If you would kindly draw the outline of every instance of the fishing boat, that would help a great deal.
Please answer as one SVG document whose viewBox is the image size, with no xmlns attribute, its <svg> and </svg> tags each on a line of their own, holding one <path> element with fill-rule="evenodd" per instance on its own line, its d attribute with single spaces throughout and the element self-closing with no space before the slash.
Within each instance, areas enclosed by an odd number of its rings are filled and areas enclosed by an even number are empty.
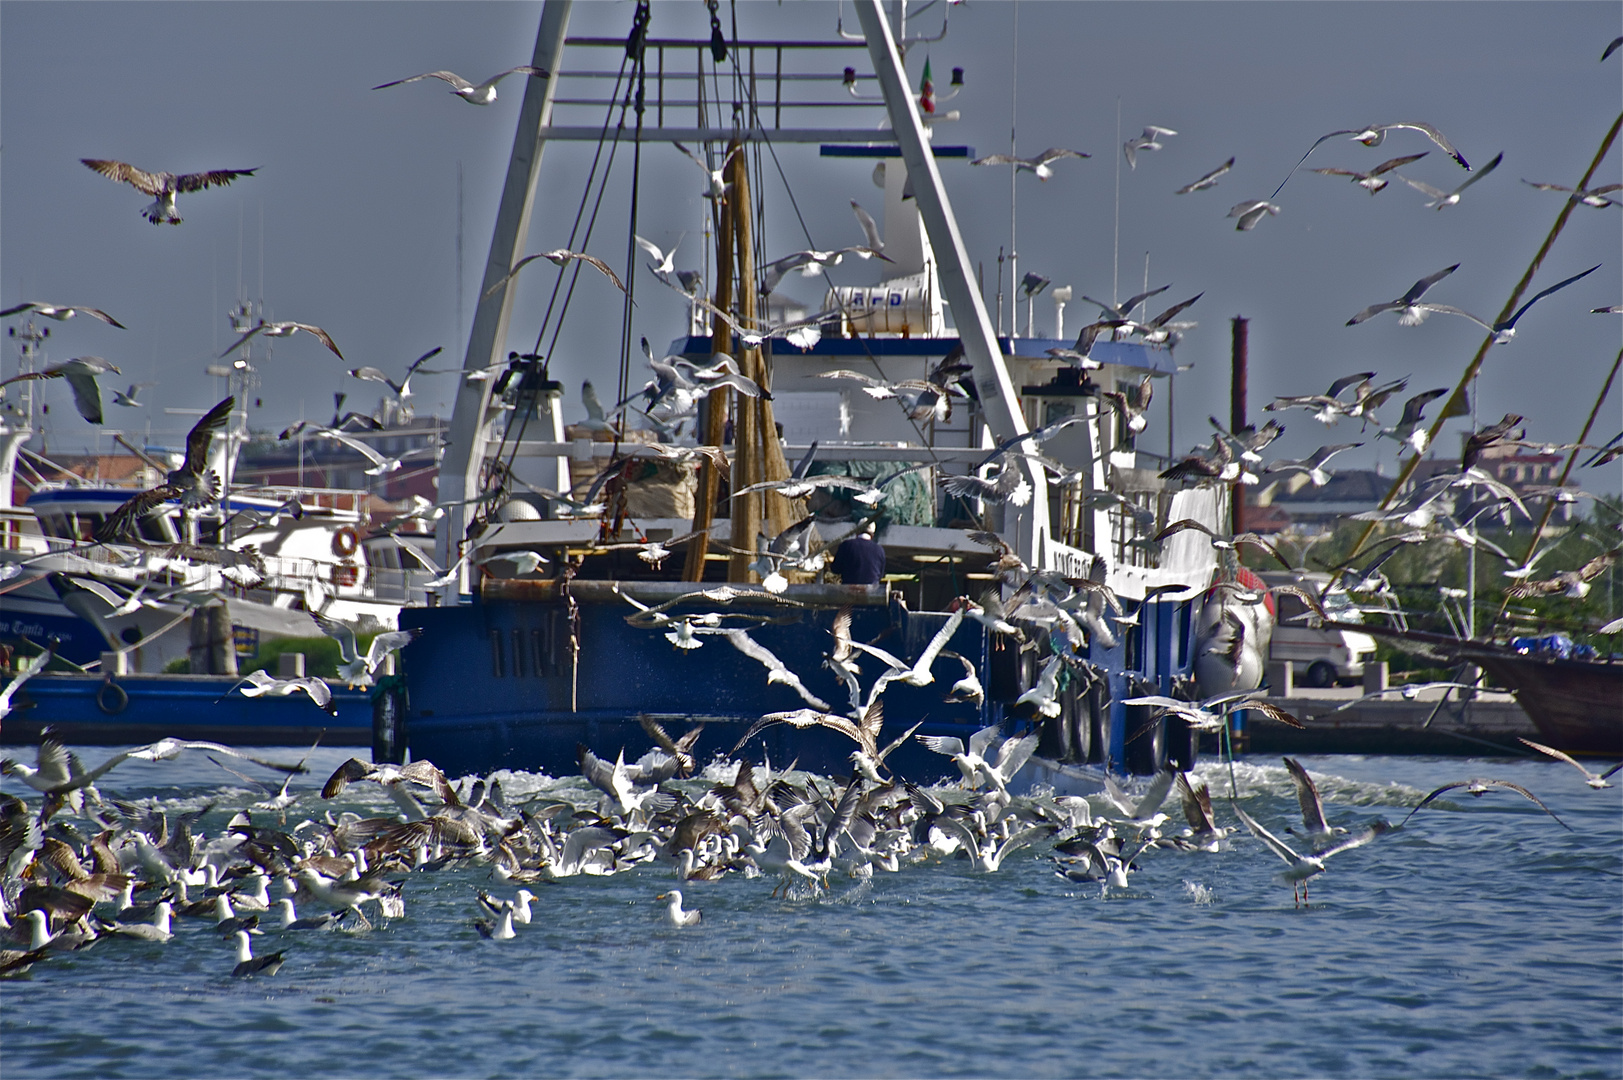
<svg viewBox="0 0 1623 1080">
<path fill-rule="evenodd" d="M 1052 337 L 998 332 L 974 275 L 940 174 L 974 154 L 947 141 L 910 86 L 899 31 L 874 0 L 857 3 L 862 33 L 828 41 L 742 40 L 652 38 L 639 5 L 630 39 L 571 38 L 567 0 L 547 0 L 531 63 L 554 74 L 527 85 L 439 479 L 438 558 L 460 572 L 424 606 L 402 610 L 400 623 L 424 631 L 405 651 L 397 743 L 453 772 L 507 768 L 575 772 L 580 748 L 629 760 L 693 725 L 703 725 L 696 756 L 728 751 L 763 715 L 798 710 L 858 717 L 883 666 L 863 659 L 857 693 L 827 661 L 848 619 L 850 636 L 913 665 L 950 622 L 955 627 L 926 677 L 887 683 L 879 746 L 907 732 L 963 738 L 989 724 L 1011 735 L 1035 730 L 1047 775 L 1088 766 L 1145 772 L 1194 762 L 1194 740 L 1184 723 L 1122 702 L 1140 693 L 1192 693 L 1215 626 L 1201 616 L 1220 563 L 1204 537 L 1185 532 L 1156 548 L 1137 539 L 1185 517 L 1216 527 L 1229 519 L 1227 487 L 1170 485 L 1101 396 L 1177 370 L 1168 347 L 1101 336 L 1082 363 L 1050 353 L 1074 347 L 1057 324 Z M 685 434 L 669 411 L 634 430 L 610 417 L 590 429 L 565 427 L 562 388 L 541 354 L 508 352 L 512 277 L 533 216 L 566 203 L 555 191 L 538 200 L 538 167 L 549 145 L 604 141 L 704 148 L 727 195 L 712 200 L 715 282 L 666 360 L 712 371 L 722 353 L 767 394 L 702 391 Z M 874 284 L 828 285 L 821 311 L 795 335 L 766 329 L 789 316 L 776 293 L 784 264 L 758 265 L 750 191 L 763 146 L 812 142 L 832 169 L 858 160 L 884 190 L 882 261 Z M 1015 634 L 974 617 L 1020 597 L 998 562 L 1034 570 L 1057 589 L 1106 584 L 1121 610 L 1100 602 L 1085 638 L 1036 630 Z M 853 741 L 828 727 L 776 724 L 747 751 L 825 771 L 850 769 Z M 811 472 L 891 480 L 873 512 L 846 489 L 818 489 L 802 500 L 745 488 L 789 476 L 789 462 L 805 459 Z M 883 581 L 857 585 L 831 581 L 824 560 L 871 519 L 887 555 Z M 898 774 L 933 779 L 953 769 L 948 760 L 907 738 L 887 762 Z M 1082 419 L 1038 447 L 1058 472 L 1017 454 L 992 463 L 992 450 L 1065 417 Z M 1027 497 L 996 500 L 951 495 L 946 477 L 999 473 Z M 869 126 L 813 127 L 831 92 L 878 113 Z M 825 276 L 840 254 L 813 252 L 801 270 Z M 593 84 L 621 55 L 629 59 L 610 93 Z M 709 85 L 739 87 L 737 101 L 705 102 Z M 624 276 L 632 295 L 650 274 L 628 259 Z M 655 382 L 643 404 L 656 415 L 669 387 Z M 980 697 L 949 691 L 969 674 L 985 689 Z M 799 679 L 769 678 L 762 650 Z M 620 385 L 629 381 L 630 335 L 622 334 Z M 697 123 L 677 127 L 677 109 L 696 110 Z"/>
<path fill-rule="evenodd" d="M 139 492 L 156 485 L 184 457 L 182 451 L 122 441 L 130 456 L 97 460 L 115 475 L 82 475 L 27 446 L 36 429 L 32 383 L 24 382 L 20 400 L 7 406 L 0 431 L 0 647 L 30 656 L 48 645 L 55 658 L 51 668 L 22 687 L 3 728 L 6 741 L 30 741 L 49 726 L 60 739 L 89 744 L 133 743 L 168 735 L 256 745 L 307 744 L 324 730 L 329 745 L 372 743 L 372 709 L 366 692 L 339 690 L 340 720 L 317 708 L 305 697 L 257 700 L 225 695 L 243 669 L 280 639 L 306 639 L 321 634 L 308 612 L 362 628 L 393 629 L 402 605 L 424 601 L 428 572 L 401 564 L 400 544 L 425 543 L 427 538 L 369 538 L 366 490 L 256 481 L 237 460 L 249 438 L 244 410 L 236 410 L 226 431 L 214 440 L 208 468 L 224 479 L 218 504 L 197 512 L 173 503 L 137 522 L 139 547 L 97 543 L 93 535 L 110 513 Z M 45 366 L 40 347 L 49 333 L 29 321 L 15 330 L 22 374 Z M 248 345 L 233 364 L 218 366 L 238 401 L 246 399 L 260 345 Z M 231 311 L 237 323 L 249 325 L 252 309 L 244 305 Z"/>
</svg>

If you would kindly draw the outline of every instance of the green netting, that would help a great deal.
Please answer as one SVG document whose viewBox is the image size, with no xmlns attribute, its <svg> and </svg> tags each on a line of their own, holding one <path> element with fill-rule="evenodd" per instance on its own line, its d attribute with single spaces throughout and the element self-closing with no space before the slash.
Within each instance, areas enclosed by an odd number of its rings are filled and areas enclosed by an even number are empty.
<svg viewBox="0 0 1623 1080">
<path fill-rule="evenodd" d="M 879 506 L 878 526 L 882 528 L 893 525 L 932 527 L 935 523 L 935 497 L 928 470 L 919 470 L 894 479 L 885 488 L 886 496 Z M 853 492 L 845 489 L 820 489 L 808 497 L 809 510 L 825 520 L 839 520 L 855 517 L 866 517 L 870 511 L 862 504 L 851 501 Z M 845 475 L 869 479 L 887 476 L 903 467 L 903 463 L 887 461 L 817 461 L 810 470 L 810 475 Z"/>
</svg>

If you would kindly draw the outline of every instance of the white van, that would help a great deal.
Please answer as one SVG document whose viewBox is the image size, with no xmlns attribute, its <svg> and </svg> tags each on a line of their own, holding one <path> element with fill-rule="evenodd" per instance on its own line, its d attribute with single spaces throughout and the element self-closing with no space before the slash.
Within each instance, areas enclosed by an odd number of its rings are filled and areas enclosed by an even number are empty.
<svg viewBox="0 0 1623 1080">
<path fill-rule="evenodd" d="M 1338 684 L 1356 684 L 1362 681 L 1365 664 L 1375 660 L 1376 642 L 1372 636 L 1360 632 L 1310 627 L 1305 619 L 1298 618 L 1308 610 L 1299 598 L 1285 594 L 1276 594 L 1277 618 L 1268 654 L 1272 662 L 1290 662 L 1294 680 L 1304 686 L 1327 687 Z M 1285 583 L 1295 584 L 1316 593 L 1324 587 L 1329 575 L 1312 572 L 1264 572 L 1260 575 L 1271 585 Z"/>
</svg>

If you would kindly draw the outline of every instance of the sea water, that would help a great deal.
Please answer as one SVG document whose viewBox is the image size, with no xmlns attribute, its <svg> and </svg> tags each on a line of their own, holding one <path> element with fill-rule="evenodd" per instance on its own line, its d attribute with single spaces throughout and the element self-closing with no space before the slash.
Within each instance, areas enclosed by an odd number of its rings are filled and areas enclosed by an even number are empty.
<svg viewBox="0 0 1623 1080">
<path fill-rule="evenodd" d="M 1056 878 L 1044 843 L 1015 854 L 995 875 L 940 857 L 862 882 L 832 877 L 828 892 L 772 898 L 774 879 L 678 882 L 668 866 L 536 886 L 535 921 L 508 942 L 482 940 L 473 927 L 476 888 L 512 895 L 483 868 L 417 872 L 405 880 L 405 915 L 363 933 L 265 931 L 255 953 L 286 949 L 286 964 L 274 978 L 232 979 L 236 951 L 203 920 L 179 920 L 170 944 L 112 940 L 38 964 L 29 976 L 0 983 L 0 1057 L 6 1077 L 671 1075 L 762 1076 L 1623 1076 L 1623 812 L 1619 788 L 1591 791 L 1572 768 L 1553 761 L 1308 756 L 1331 823 L 1355 829 L 1381 818 L 1395 823 L 1436 785 L 1477 776 L 1511 780 L 1536 792 L 1573 830 L 1569 832 L 1516 793 L 1447 794 L 1368 846 L 1334 856 L 1301 907 L 1278 876 L 1285 864 L 1243 831 L 1221 852 L 1146 851 L 1125 891 Z M 213 805 L 203 830 L 219 834 L 230 811 L 264 796 L 193 753 L 177 762 L 123 764 L 100 784 L 107 796 L 160 799 L 171 810 Z M 1245 810 L 1277 834 L 1300 817 L 1292 785 L 1276 757 L 1199 767 L 1213 789 L 1219 823 L 1237 823 L 1226 802 L 1232 783 Z M 290 821 L 334 810 L 387 811 L 375 785 L 355 784 L 331 805 L 313 791 L 347 751 L 318 751 Z M 673 928 L 655 895 L 679 884 L 700 925 Z M 504 776 L 507 794 L 581 792 L 579 778 L 562 781 Z"/>
</svg>

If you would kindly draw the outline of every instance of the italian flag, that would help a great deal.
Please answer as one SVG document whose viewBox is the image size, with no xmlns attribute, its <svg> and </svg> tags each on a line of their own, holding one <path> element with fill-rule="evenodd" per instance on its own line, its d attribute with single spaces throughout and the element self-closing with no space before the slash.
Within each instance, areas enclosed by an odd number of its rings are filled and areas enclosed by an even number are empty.
<svg viewBox="0 0 1623 1080">
<path fill-rule="evenodd" d="M 933 114 L 935 110 L 935 95 L 931 71 L 930 61 L 927 56 L 921 81 L 919 105 L 922 112 L 928 114 Z"/>
</svg>

